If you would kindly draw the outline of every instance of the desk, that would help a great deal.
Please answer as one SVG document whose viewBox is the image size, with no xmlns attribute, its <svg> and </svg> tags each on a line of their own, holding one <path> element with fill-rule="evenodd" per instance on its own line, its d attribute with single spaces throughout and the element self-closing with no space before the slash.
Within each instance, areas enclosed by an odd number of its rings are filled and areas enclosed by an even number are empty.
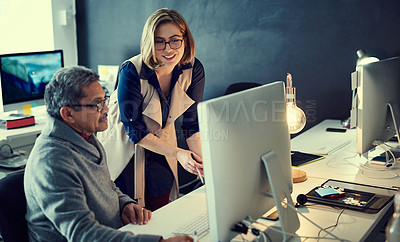
<svg viewBox="0 0 400 242">
<path fill-rule="evenodd" d="M 0 137 L 0 142 L 3 141 L 24 137 L 32 135 L 39 135 L 46 122 L 46 117 L 44 116 L 35 116 L 35 125 L 26 127 L 12 129 L 6 130 L 8 129 L 0 129 L 1 132 Z"/>
<path fill-rule="evenodd" d="M 400 184 L 400 171 L 397 167 L 386 172 L 369 170 L 365 169 L 360 169 L 360 164 L 364 164 L 368 159 L 364 157 L 356 154 L 356 129 L 348 130 L 344 133 L 325 132 L 326 128 L 331 127 L 337 128 L 341 127 L 339 120 L 325 120 L 316 126 L 308 130 L 304 133 L 298 136 L 292 140 L 292 150 L 297 150 L 310 153 L 325 153 L 325 159 L 298 168 L 306 172 L 308 177 L 316 177 L 328 179 L 334 179 L 358 183 L 385 187 L 389 188 L 393 185 Z M 383 149 L 378 148 L 370 154 L 374 156 L 383 152 Z"/>
<path fill-rule="evenodd" d="M 6 130 L 8 129 L 0 129 L 0 145 L 4 144 L 8 144 L 15 150 L 24 150 L 28 155 L 37 137 L 40 133 L 46 122 L 46 116 L 42 115 L 40 116 L 35 116 L 35 125 L 21 128 L 12 129 Z M 13 170 L 1 169 L 0 167 L 0 179 L 13 172 Z"/>
<path fill-rule="evenodd" d="M 345 133 L 329 133 L 325 132 L 326 127 L 340 127 L 340 122 L 336 120 L 326 120 L 304 133 L 298 136 L 292 140 L 292 149 L 305 152 L 316 153 L 326 152 L 326 158 L 320 161 L 300 167 L 303 170 L 307 172 L 308 178 L 305 182 L 294 184 L 292 198 L 295 200 L 298 194 L 306 193 L 315 187 L 321 184 L 330 178 L 352 182 L 374 185 L 378 185 L 390 188 L 392 184 L 400 184 L 400 178 L 390 179 L 378 179 L 365 176 L 356 165 L 361 162 L 365 161 L 365 158 L 355 155 L 355 130 L 349 130 Z M 152 218 L 147 225 L 142 226 L 129 224 L 120 229 L 124 231 L 130 231 L 134 233 L 142 233 L 159 234 L 165 236 L 171 232 L 171 229 L 179 227 L 179 225 L 184 224 L 189 220 L 188 215 L 196 215 L 198 210 L 206 207 L 206 186 L 204 186 L 154 212 Z M 345 210 L 340 217 L 339 222 L 336 228 L 329 231 L 341 239 L 352 241 L 364 241 L 373 239 L 379 229 L 391 214 L 390 213 L 392 202 L 384 207 L 381 211 L 375 214 L 368 214 L 350 210 Z M 321 205 L 314 205 L 298 208 L 298 211 L 312 221 L 324 228 L 335 224 L 341 210 Z M 296 234 L 299 236 L 304 236 L 317 237 L 320 229 L 304 218 L 299 215 L 300 227 Z M 269 226 L 279 223 L 269 221 L 260 220 L 258 221 Z M 328 241 L 326 235 L 323 231 L 319 241 Z M 210 241 L 209 235 L 205 235 L 200 241 Z M 300 241 L 300 238 L 291 238 L 291 241 Z M 242 241 L 242 238 L 239 237 L 233 241 Z M 306 241 L 317 241 L 314 239 L 309 239 Z"/>
</svg>

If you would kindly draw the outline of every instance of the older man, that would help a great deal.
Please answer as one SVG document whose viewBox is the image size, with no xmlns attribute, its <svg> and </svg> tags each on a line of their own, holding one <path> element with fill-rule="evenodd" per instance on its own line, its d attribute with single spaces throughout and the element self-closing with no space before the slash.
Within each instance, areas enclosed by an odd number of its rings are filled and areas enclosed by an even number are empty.
<svg viewBox="0 0 400 242">
<path fill-rule="evenodd" d="M 49 116 L 46 126 L 37 140 L 29 158 L 25 173 L 24 184 L 27 202 L 27 212 L 28 232 L 31 241 L 162 241 L 161 236 L 145 235 L 135 236 L 129 233 L 116 230 L 123 225 L 129 223 L 146 224 L 151 217 L 152 212 L 138 205 L 128 196 L 122 193 L 110 179 L 104 149 L 93 134 L 107 129 L 107 97 L 98 80 L 99 76 L 89 69 L 79 66 L 74 66 L 61 69 L 54 76 L 51 82 L 46 86 L 45 99 L 47 111 Z M 169 241 L 190 241 L 191 237 L 185 236 L 173 238 Z"/>
</svg>

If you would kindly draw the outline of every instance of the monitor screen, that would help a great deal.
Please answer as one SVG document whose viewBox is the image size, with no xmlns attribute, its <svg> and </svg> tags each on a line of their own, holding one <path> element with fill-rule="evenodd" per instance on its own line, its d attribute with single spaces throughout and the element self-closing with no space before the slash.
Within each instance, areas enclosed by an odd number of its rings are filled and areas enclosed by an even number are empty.
<svg viewBox="0 0 400 242">
<path fill-rule="evenodd" d="M 356 118 L 357 142 L 357 153 L 368 157 L 368 151 L 375 147 L 375 141 L 385 142 L 397 133 L 393 125 L 391 112 L 388 105 L 390 103 L 396 113 L 400 112 L 398 108 L 400 105 L 400 57 L 394 57 L 358 67 L 356 72 L 352 74 L 353 83 L 358 83 L 357 89 L 356 110 L 356 117 L 353 113 L 351 119 Z"/>
<path fill-rule="evenodd" d="M 228 241 L 238 234 L 230 230 L 235 224 L 248 216 L 257 219 L 276 205 L 271 191 L 267 173 L 261 158 L 263 155 L 272 151 L 276 154 L 276 158 L 270 161 L 277 163 L 279 173 L 275 182 L 286 187 L 289 194 L 292 190 L 292 181 L 290 149 L 290 139 L 286 117 L 286 108 L 285 89 L 282 81 L 269 84 L 199 103 L 198 107 L 201 141 L 209 220 L 210 235 L 211 241 Z M 291 221 L 296 221 L 293 216 Z"/>
<path fill-rule="evenodd" d="M 0 55 L 0 65 L 1 99 L 3 108 L 2 112 L 7 112 L 16 110 L 19 111 L 23 110 L 23 106 L 30 104 L 34 107 L 44 105 L 44 93 L 46 84 L 51 80 L 54 73 L 64 65 L 63 60 L 63 54 L 62 50 L 55 50 L 53 51 L 35 52 Z"/>
</svg>

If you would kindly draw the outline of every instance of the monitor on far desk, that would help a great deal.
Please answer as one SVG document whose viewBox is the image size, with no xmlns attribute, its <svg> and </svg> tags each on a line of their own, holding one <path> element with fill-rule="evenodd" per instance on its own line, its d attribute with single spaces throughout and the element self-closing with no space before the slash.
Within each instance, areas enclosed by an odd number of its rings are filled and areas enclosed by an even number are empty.
<svg viewBox="0 0 400 242">
<path fill-rule="evenodd" d="M 400 88 L 400 56 L 391 58 L 372 63 L 358 67 L 356 71 L 352 73 L 352 86 L 353 90 L 356 94 L 353 98 L 353 108 L 351 114 L 352 124 L 356 126 L 357 130 L 357 153 L 367 157 L 369 150 L 382 143 L 387 141 L 396 134 L 399 139 L 398 133 L 400 118 L 400 96 L 399 92 Z"/>
</svg>

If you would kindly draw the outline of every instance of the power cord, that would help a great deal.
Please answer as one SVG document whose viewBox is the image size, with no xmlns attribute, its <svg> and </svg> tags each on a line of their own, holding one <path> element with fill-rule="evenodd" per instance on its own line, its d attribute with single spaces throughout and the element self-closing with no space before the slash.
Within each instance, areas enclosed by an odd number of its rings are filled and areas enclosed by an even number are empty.
<svg viewBox="0 0 400 242">
<path fill-rule="evenodd" d="M 260 238 L 262 238 L 264 242 L 270 241 L 272 242 L 271 238 L 267 234 L 263 232 L 259 229 L 254 226 L 253 226 L 252 222 L 249 221 L 249 217 L 248 219 L 245 219 L 240 222 L 236 223 L 232 229 L 232 231 L 239 233 L 244 241 L 245 239 L 243 235 L 243 234 L 247 234 L 249 228 L 253 236 L 255 236 L 255 241 L 259 241 Z"/>
<path fill-rule="evenodd" d="M 328 234 L 332 236 L 334 238 L 327 238 L 325 239 L 330 239 L 342 241 L 349 241 L 347 240 L 341 239 L 335 235 L 325 229 L 321 227 L 310 219 L 308 218 L 297 210 L 293 205 L 284 202 L 286 205 L 287 206 L 292 209 L 298 214 L 304 218 L 315 226 L 319 228 L 320 230 L 324 231 Z M 340 213 L 339 216 L 341 215 Z M 318 237 L 319 239 L 319 236 Z"/>
<path fill-rule="evenodd" d="M 386 161 L 385 166 L 386 168 L 390 168 L 391 167 L 395 164 L 397 160 L 393 153 L 387 145 L 381 141 L 377 140 L 375 140 L 372 144 L 376 146 L 379 146 L 383 148 L 385 152 Z M 388 151 L 392 157 L 392 160 L 390 159 L 389 158 Z"/>
<path fill-rule="evenodd" d="M 15 153 L 14 152 L 12 148 L 9 144 L 4 144 L 0 146 L 0 156 L 2 154 L 2 150 L 4 147 L 8 147 L 10 156 L 11 154 Z M 8 157 L 9 155 L 8 156 L 6 155 L 3 155 Z"/>
<path fill-rule="evenodd" d="M 253 226 L 253 223 L 261 225 L 267 228 L 279 233 L 302 238 L 309 239 L 321 239 L 320 234 L 323 230 L 324 231 L 333 238 L 325 238 L 323 239 L 342 241 L 348 241 L 350 240 L 342 239 L 328 231 L 327 229 L 338 226 L 339 220 L 345 209 L 342 210 L 338 216 L 337 220 L 335 225 L 333 225 L 323 228 L 301 213 L 292 205 L 283 201 L 284 204 L 295 211 L 298 214 L 315 226 L 321 230 L 318 233 L 318 237 L 306 236 L 300 236 L 296 234 L 283 231 L 272 226 L 266 225 L 255 220 L 250 217 L 248 217 L 240 222 L 238 222 L 232 230 L 240 234 L 243 239 L 243 234 L 247 234 L 250 227 L 252 233 L 256 238 L 263 237 L 264 241 L 272 241 L 271 239 L 265 231 L 261 231 L 257 228 Z M 265 238 L 261 235 L 265 235 Z"/>
<path fill-rule="evenodd" d="M 386 161 L 384 165 L 380 168 L 376 166 L 370 166 L 365 164 L 370 164 L 372 164 L 370 159 L 368 163 L 364 164 L 360 163 L 359 164 L 359 168 L 361 171 L 363 176 L 373 179 L 392 179 L 397 178 L 400 176 L 393 170 L 392 169 L 395 164 L 396 164 L 397 160 L 398 160 L 390 149 L 388 145 L 378 140 L 373 141 L 373 145 L 378 146 L 384 149 L 385 153 Z M 389 171 L 394 174 L 393 175 L 393 176 L 388 177 L 376 176 L 369 176 L 363 172 L 367 170 L 380 172 L 378 171 Z M 389 156 L 389 155 L 389 153 L 392 158 L 391 160 Z"/>
<path fill-rule="evenodd" d="M 180 186 L 179 189 L 183 189 L 197 182 L 197 183 L 201 181 L 197 178 L 196 178 L 191 181 L 187 182 L 187 183 Z"/>
<path fill-rule="evenodd" d="M 249 217 L 246 220 L 249 225 L 250 228 L 254 228 L 255 227 L 251 224 L 253 223 L 261 225 L 269 229 L 279 233 L 284 234 L 295 237 L 298 237 L 306 239 L 321 239 L 321 237 L 320 236 L 316 237 L 310 236 L 300 236 L 294 233 L 286 232 L 279 229 L 273 226 L 269 226 L 259 222 Z M 341 239 L 335 236 L 335 235 L 331 235 L 335 238 L 323 238 L 329 240 L 346 241 L 346 242 L 350 240 L 347 240 Z M 268 238 L 268 241 L 272 241 L 271 239 L 265 231 L 260 231 L 257 227 L 256 229 L 258 230 Z M 316 226 L 322 230 L 326 230 L 325 229 L 318 226 Z M 327 230 L 326 232 L 329 234 L 329 233 Z M 296 211 L 297 213 L 299 212 L 297 211 Z M 243 224 L 243 219 L 242 222 Z"/>
<path fill-rule="evenodd" d="M 318 234 L 318 238 L 320 237 L 320 233 L 324 230 L 326 231 L 328 229 L 332 228 L 336 228 L 339 222 L 339 220 L 341 216 L 345 210 L 346 209 L 342 209 L 342 210 L 339 214 L 338 216 L 335 224 L 324 228 L 324 229 L 319 231 Z"/>
</svg>

